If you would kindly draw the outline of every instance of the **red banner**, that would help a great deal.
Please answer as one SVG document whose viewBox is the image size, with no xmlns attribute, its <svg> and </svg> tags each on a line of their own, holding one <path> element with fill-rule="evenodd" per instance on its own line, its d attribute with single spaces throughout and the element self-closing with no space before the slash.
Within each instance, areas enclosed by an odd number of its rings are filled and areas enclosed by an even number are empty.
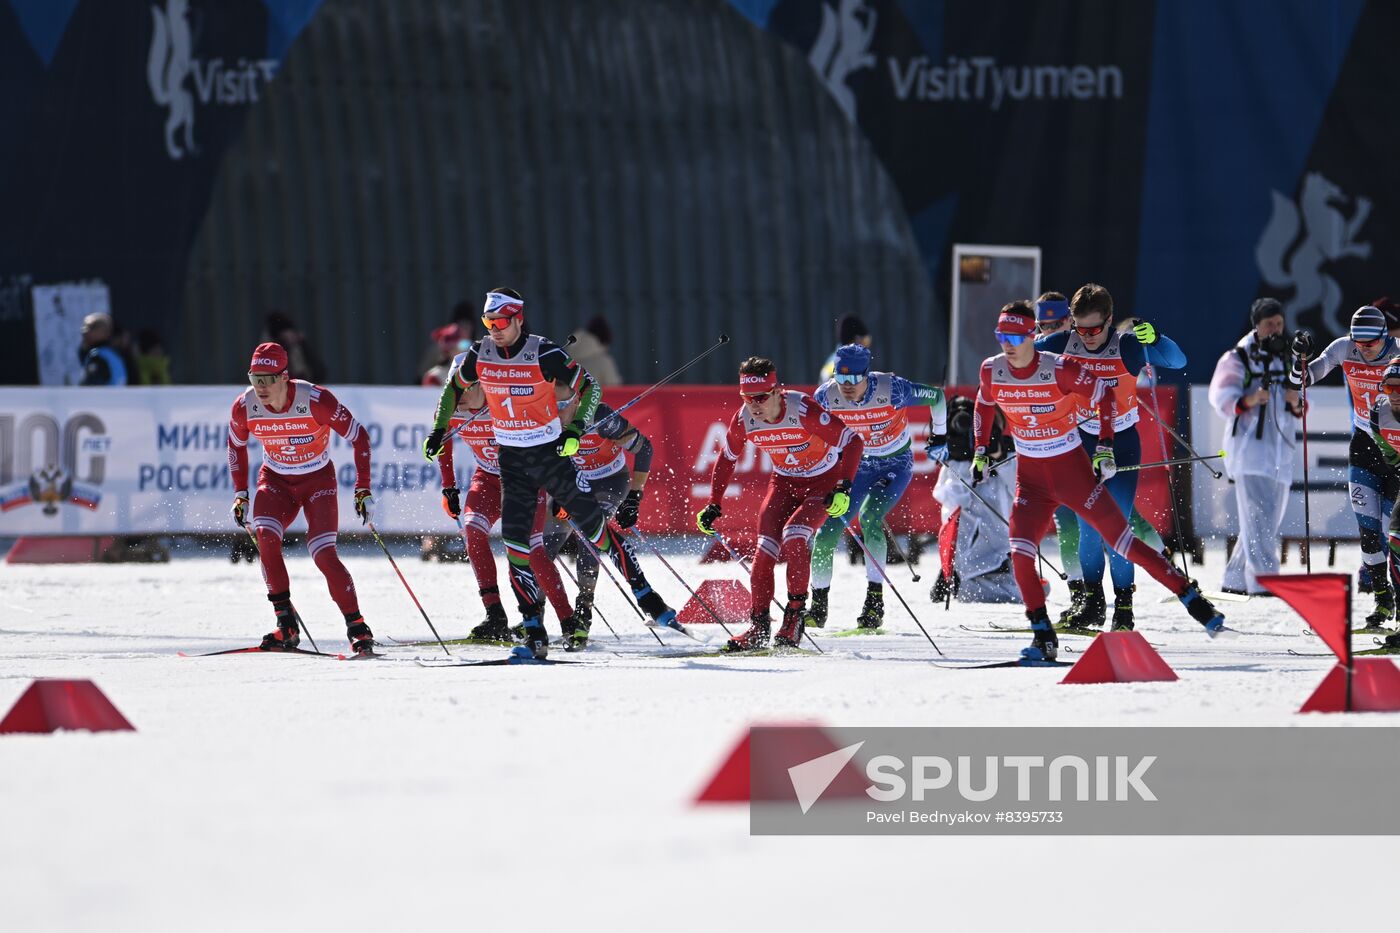
<svg viewBox="0 0 1400 933">
<path fill-rule="evenodd" d="M 740 405 L 735 388 L 728 386 L 670 386 L 661 388 L 625 412 L 626 417 L 650 439 L 655 452 L 641 518 L 642 529 L 649 533 L 686 533 L 695 531 L 694 516 L 709 500 L 710 476 L 729 420 Z M 915 448 L 914 477 L 900 504 L 888 519 L 896 533 L 932 531 L 937 525 L 938 505 L 932 498 L 933 467 L 921 450 L 930 429 L 927 416 L 915 409 L 910 416 Z M 751 535 L 771 468 L 768 456 L 748 447 L 740 459 L 724 503 L 725 526 Z M 1139 480 L 1138 509 L 1162 531 L 1169 531 L 1166 476 L 1164 469 L 1145 470 Z M 1144 463 L 1164 459 L 1153 417 L 1145 413 L 1139 426 Z M 645 387 L 621 386 L 605 390 L 606 403 L 620 407 L 643 391 Z M 1176 390 L 1164 386 L 1158 390 L 1164 417 L 1174 421 Z M 973 396 L 975 390 L 952 387 L 949 394 Z"/>
</svg>

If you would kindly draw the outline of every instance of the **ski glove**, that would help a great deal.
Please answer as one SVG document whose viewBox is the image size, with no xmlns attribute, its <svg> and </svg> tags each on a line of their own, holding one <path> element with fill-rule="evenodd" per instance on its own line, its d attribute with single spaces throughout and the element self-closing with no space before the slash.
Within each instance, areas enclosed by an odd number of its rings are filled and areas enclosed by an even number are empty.
<svg viewBox="0 0 1400 933">
<path fill-rule="evenodd" d="M 242 527 L 246 527 L 246 523 L 247 511 L 249 507 L 249 497 L 246 490 L 241 490 L 235 493 L 235 499 L 231 510 L 235 523 Z"/>
<path fill-rule="evenodd" d="M 1116 463 L 1112 446 L 1100 444 L 1096 449 L 1092 459 L 1092 465 L 1096 478 L 1101 481 L 1106 481 L 1112 478 L 1116 473 Z"/>
<path fill-rule="evenodd" d="M 555 449 L 559 457 L 571 457 L 578 453 L 580 445 L 580 433 L 571 426 L 564 428 L 559 442 Z"/>
<path fill-rule="evenodd" d="M 1307 358 L 1312 356 L 1313 347 L 1311 333 L 1306 330 L 1299 330 L 1295 335 L 1292 342 L 1292 350 L 1296 356 Z"/>
<path fill-rule="evenodd" d="M 455 520 L 459 518 L 461 512 L 460 499 L 460 491 L 456 486 L 442 488 L 442 503 L 444 510 L 449 516 Z"/>
<path fill-rule="evenodd" d="M 717 504 L 709 504 L 697 514 L 697 526 L 705 535 L 715 535 L 715 530 L 713 524 L 722 514 L 721 506 Z"/>
<path fill-rule="evenodd" d="M 441 454 L 445 445 L 446 430 L 442 428 L 434 428 L 425 439 L 423 450 L 425 458 L 430 461 L 436 460 Z"/>
<path fill-rule="evenodd" d="M 639 511 L 644 492 L 640 489 L 633 489 L 628 492 L 615 516 L 616 522 L 621 529 L 628 529 L 634 526 L 639 519 Z"/>
<path fill-rule="evenodd" d="M 1149 322 L 1144 320 L 1140 320 L 1133 326 L 1133 334 L 1141 345 L 1150 345 L 1157 342 L 1158 336 L 1154 326 Z"/>
<path fill-rule="evenodd" d="M 827 515 L 834 517 L 840 517 L 845 515 L 850 506 L 850 497 L 851 481 L 843 479 L 828 493 L 824 500 L 826 507 Z"/>
<path fill-rule="evenodd" d="M 971 471 L 972 479 L 972 485 L 975 486 L 982 482 L 990 466 L 990 461 L 985 448 L 979 447 L 976 451 L 972 460 L 972 467 Z"/>
<path fill-rule="evenodd" d="M 354 491 L 354 504 L 355 514 L 362 518 L 362 524 L 368 524 L 372 516 L 372 507 L 374 500 L 370 490 L 361 488 Z"/>
<path fill-rule="evenodd" d="M 930 460 L 940 463 L 946 462 L 948 455 L 948 439 L 946 434 L 936 434 L 930 436 L 926 442 L 924 448 Z"/>
</svg>

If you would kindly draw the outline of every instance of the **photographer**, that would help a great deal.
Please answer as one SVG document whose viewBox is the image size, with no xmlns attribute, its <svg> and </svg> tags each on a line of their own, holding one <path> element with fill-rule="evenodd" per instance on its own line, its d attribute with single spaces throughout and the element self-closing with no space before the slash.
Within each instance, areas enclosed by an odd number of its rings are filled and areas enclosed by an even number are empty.
<svg viewBox="0 0 1400 933">
<path fill-rule="evenodd" d="M 1222 588 L 1228 592 L 1257 594 L 1267 592 L 1256 582 L 1257 575 L 1278 573 L 1280 529 L 1290 490 L 1301 409 L 1297 390 L 1288 383 L 1289 345 L 1281 303 L 1271 298 L 1260 298 L 1251 307 L 1252 330 L 1218 360 L 1209 388 L 1209 403 L 1226 421 L 1222 447 L 1226 454 L 1224 465 L 1234 486 L 1239 520 L 1239 539 L 1224 573 Z"/>
</svg>

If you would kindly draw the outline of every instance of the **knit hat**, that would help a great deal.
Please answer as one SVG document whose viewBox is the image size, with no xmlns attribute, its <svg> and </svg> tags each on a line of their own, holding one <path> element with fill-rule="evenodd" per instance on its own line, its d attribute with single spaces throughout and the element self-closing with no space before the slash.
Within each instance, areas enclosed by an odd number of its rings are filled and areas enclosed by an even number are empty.
<svg viewBox="0 0 1400 933">
<path fill-rule="evenodd" d="M 1386 336 L 1387 331 L 1385 318 L 1381 311 L 1373 306 L 1368 305 L 1360 308 L 1352 315 L 1350 326 L 1350 338 L 1355 341 L 1361 341 L 1374 340 Z"/>
<path fill-rule="evenodd" d="M 1036 318 L 1039 323 L 1054 323 L 1065 319 L 1070 315 L 1069 303 L 1067 299 L 1053 300 L 1037 300 L 1036 305 Z"/>
<path fill-rule="evenodd" d="M 1284 313 L 1281 303 L 1277 299 L 1265 297 L 1256 299 L 1251 306 L 1250 313 L 1251 325 L 1257 327 L 1261 321 Z"/>
<path fill-rule="evenodd" d="M 271 342 L 267 342 L 259 345 L 253 353 L 249 369 L 249 374 L 279 374 L 287 370 L 288 364 L 288 358 L 286 350 L 279 344 Z"/>
</svg>

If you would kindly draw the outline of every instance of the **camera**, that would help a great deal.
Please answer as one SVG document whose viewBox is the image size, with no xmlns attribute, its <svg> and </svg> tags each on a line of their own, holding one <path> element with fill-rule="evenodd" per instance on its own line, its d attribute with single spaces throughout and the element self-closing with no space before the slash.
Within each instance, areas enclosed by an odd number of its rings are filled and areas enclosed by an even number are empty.
<svg viewBox="0 0 1400 933">
<path fill-rule="evenodd" d="M 1290 344 L 1290 337 L 1285 333 L 1278 333 L 1257 341 L 1257 345 L 1260 355 L 1264 357 L 1283 357 L 1287 355 Z"/>
</svg>

